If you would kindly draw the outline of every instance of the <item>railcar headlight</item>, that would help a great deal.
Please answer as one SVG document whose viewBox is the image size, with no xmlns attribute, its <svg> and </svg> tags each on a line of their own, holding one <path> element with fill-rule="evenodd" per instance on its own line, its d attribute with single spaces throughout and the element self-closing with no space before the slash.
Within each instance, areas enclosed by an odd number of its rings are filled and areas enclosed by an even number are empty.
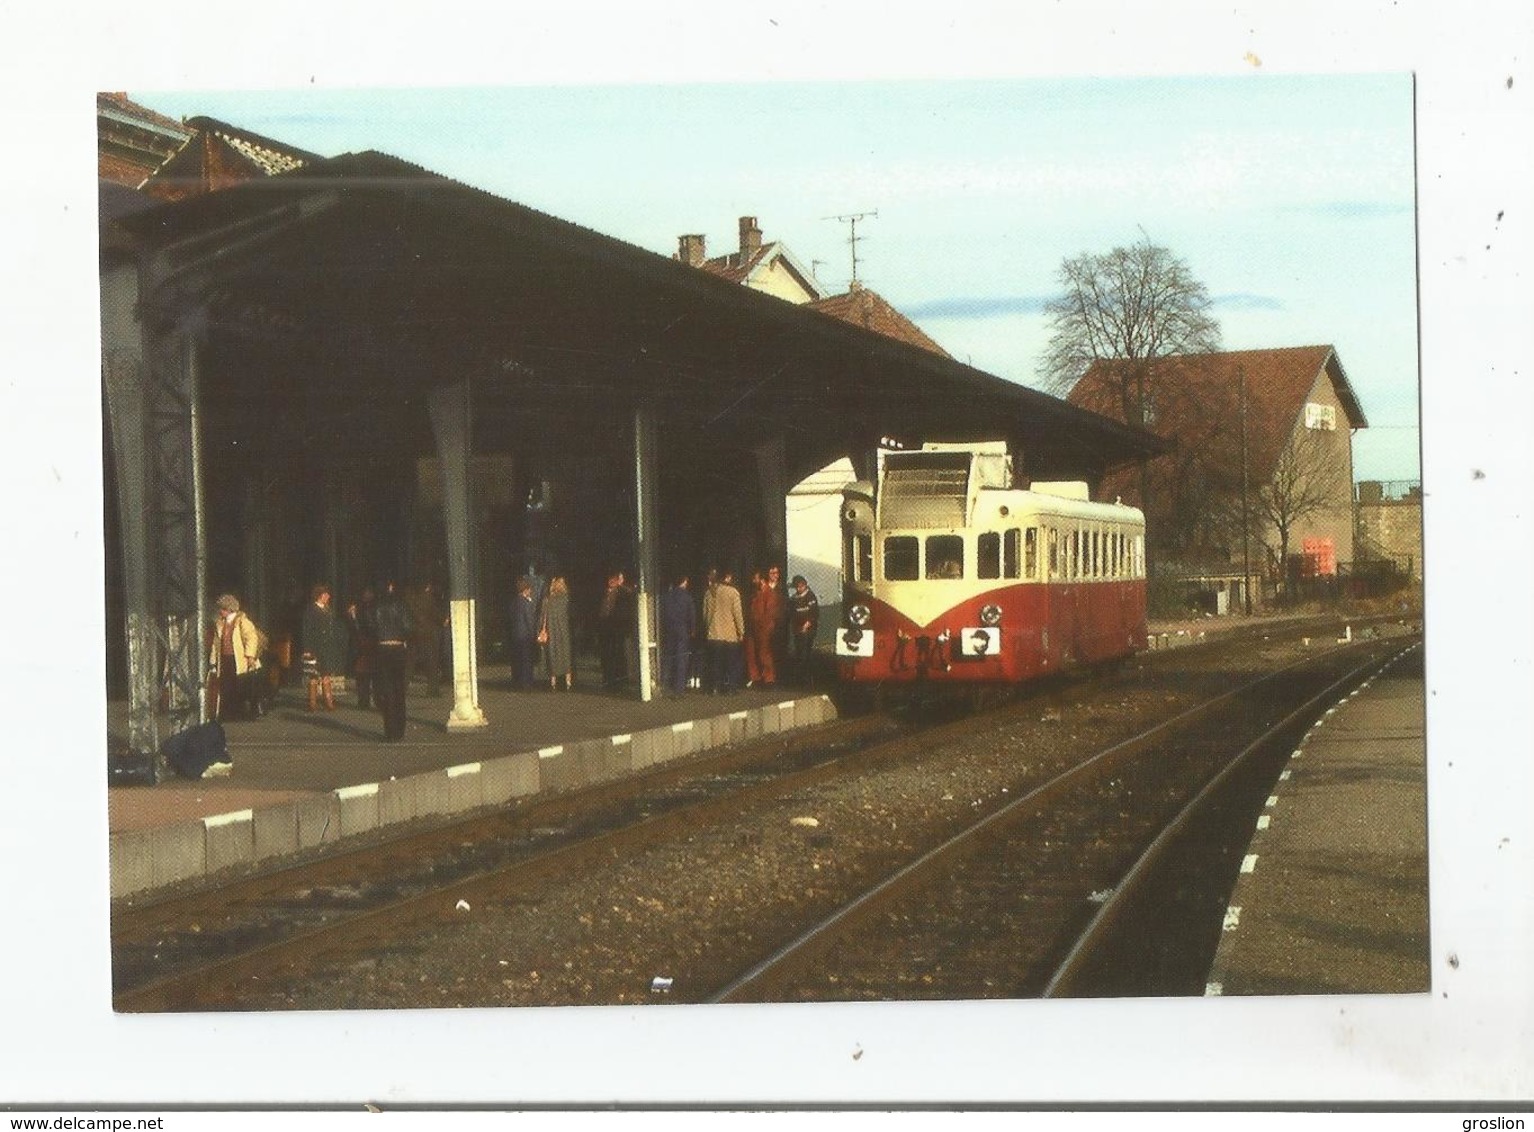
<svg viewBox="0 0 1534 1132">
<path fill-rule="evenodd" d="M 1000 623 L 1002 616 L 1002 611 L 1000 606 L 994 603 L 986 603 L 979 611 L 980 622 L 987 627 L 995 627 Z"/>
<path fill-rule="evenodd" d="M 871 621 L 871 611 L 866 605 L 859 603 L 851 606 L 848 611 L 848 619 L 851 624 L 858 627 L 866 626 Z"/>
</svg>

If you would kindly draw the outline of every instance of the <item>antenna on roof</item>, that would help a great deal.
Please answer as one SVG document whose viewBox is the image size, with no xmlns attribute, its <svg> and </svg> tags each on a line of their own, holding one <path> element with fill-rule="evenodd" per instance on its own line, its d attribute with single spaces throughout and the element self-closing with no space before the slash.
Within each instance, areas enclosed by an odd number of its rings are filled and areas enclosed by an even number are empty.
<svg viewBox="0 0 1534 1132">
<path fill-rule="evenodd" d="M 856 289 L 858 282 L 858 264 L 857 245 L 860 239 L 857 233 L 857 225 L 860 220 L 878 217 L 878 210 L 854 214 L 847 214 L 824 218 L 830 220 L 847 223 L 849 227 L 849 237 L 848 241 L 851 251 L 851 289 Z"/>
</svg>

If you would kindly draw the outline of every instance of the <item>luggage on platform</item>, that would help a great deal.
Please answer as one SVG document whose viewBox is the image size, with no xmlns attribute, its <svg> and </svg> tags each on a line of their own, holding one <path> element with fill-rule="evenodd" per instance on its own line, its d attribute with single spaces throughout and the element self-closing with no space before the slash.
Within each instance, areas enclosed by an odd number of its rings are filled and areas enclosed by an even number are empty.
<svg viewBox="0 0 1534 1132">
<path fill-rule="evenodd" d="M 109 787 L 126 786 L 153 785 L 157 782 L 155 760 L 153 754 L 123 750 L 108 752 Z"/>
<path fill-rule="evenodd" d="M 162 753 L 177 774 L 186 778 L 201 778 L 212 767 L 229 762 L 227 738 L 223 726 L 214 720 L 187 729 L 166 739 L 162 745 Z"/>
</svg>

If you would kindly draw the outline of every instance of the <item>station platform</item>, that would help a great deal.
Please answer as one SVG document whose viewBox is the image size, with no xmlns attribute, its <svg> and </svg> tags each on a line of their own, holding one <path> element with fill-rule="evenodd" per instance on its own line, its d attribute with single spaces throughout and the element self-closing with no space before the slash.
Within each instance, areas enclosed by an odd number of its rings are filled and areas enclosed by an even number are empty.
<svg viewBox="0 0 1534 1132">
<path fill-rule="evenodd" d="M 693 691 L 640 702 L 632 690 L 622 695 L 594 690 L 595 679 L 571 692 L 513 691 L 509 669 L 481 668 L 480 704 L 489 725 L 479 730 L 448 733 L 449 694 L 429 698 L 416 681 L 407 698 L 407 730 L 401 741 L 384 742 L 381 714 L 360 708 L 353 692 L 336 698 L 336 710 L 308 712 L 305 692 L 284 688 L 272 710 L 262 719 L 225 723 L 232 769 L 227 776 L 190 779 L 170 777 L 153 786 L 110 786 L 108 801 L 112 897 L 129 898 L 420 818 L 438 818 L 541 793 L 560 792 L 609 781 L 671 759 L 765 734 L 818 725 L 837 716 L 829 697 L 812 690 L 778 685 L 713 695 Z M 112 701 L 108 711 L 109 731 L 116 737 L 125 732 L 126 705 Z"/>
<path fill-rule="evenodd" d="M 1423 652 L 1420 642 L 1385 664 L 1367 685 L 1332 709 L 1313 727 L 1291 757 L 1258 821 L 1225 915 L 1224 929 L 1206 989 L 1208 995 L 1427 993 L 1430 989 L 1430 964 Z"/>
<path fill-rule="evenodd" d="M 449 694 L 427 698 L 420 680 L 410 685 L 407 731 L 400 742 L 384 742 L 380 714 L 359 708 L 352 692 L 336 696 L 337 710 L 309 713 L 301 689 L 284 688 L 273 710 L 260 721 L 226 723 L 232 769 L 228 777 L 168 778 L 154 786 L 110 786 L 108 804 L 112 898 L 131 900 L 231 870 L 327 847 L 332 842 L 422 818 L 439 818 L 542 793 L 561 792 L 615 779 L 671 759 L 765 734 L 830 722 L 838 712 L 825 690 L 835 683 L 828 657 L 811 687 L 753 688 L 716 696 L 690 692 L 641 703 L 632 690 L 622 695 L 602 693 L 595 665 L 577 671 L 577 689 L 570 693 L 513 691 L 509 667 L 480 666 L 480 703 L 489 725 L 480 731 L 448 733 Z M 1161 648 L 1196 645 L 1231 632 L 1258 633 L 1280 629 L 1304 619 L 1275 616 L 1251 622 L 1231 617 L 1152 624 Z M 119 740 L 126 733 L 126 704 L 111 700 L 107 718 L 109 734 Z"/>
</svg>

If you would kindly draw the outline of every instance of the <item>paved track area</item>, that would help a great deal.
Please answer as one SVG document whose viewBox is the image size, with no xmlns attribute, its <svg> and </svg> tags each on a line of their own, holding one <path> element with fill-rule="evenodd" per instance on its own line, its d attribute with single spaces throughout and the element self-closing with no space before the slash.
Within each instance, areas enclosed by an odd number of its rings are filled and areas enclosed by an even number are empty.
<svg viewBox="0 0 1534 1132">
<path fill-rule="evenodd" d="M 1308 733 L 1274 789 L 1256 828 L 1232 898 L 1206 993 L 1228 995 L 1427 993 L 1430 985 L 1423 658 L 1420 645 L 1388 665 L 1367 686 L 1335 708 Z"/>
</svg>

